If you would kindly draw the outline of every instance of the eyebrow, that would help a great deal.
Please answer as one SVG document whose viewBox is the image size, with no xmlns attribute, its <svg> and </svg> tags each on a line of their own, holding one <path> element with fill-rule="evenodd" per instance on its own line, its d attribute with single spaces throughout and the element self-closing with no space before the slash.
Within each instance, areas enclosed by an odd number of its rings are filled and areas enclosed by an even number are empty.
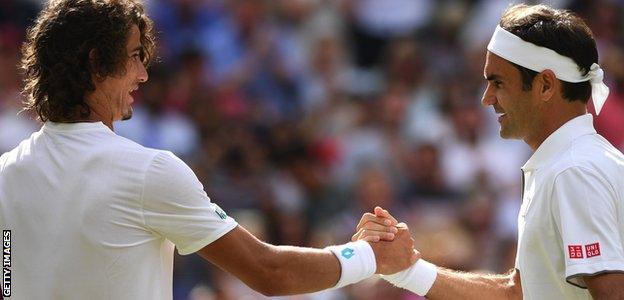
<svg viewBox="0 0 624 300">
<path fill-rule="evenodd" d="M 503 78 L 499 75 L 495 74 L 493 74 L 486 76 L 485 80 L 486 79 L 488 81 L 496 80 L 500 80 Z"/>
</svg>

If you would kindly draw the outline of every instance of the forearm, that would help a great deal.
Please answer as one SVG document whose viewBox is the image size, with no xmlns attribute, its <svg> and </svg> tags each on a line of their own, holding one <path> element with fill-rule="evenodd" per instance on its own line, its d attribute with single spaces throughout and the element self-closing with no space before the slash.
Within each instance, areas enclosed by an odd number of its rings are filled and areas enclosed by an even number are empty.
<svg viewBox="0 0 624 300">
<path fill-rule="evenodd" d="M 377 266 L 376 254 L 371 245 L 363 240 L 340 245 L 330 246 L 324 250 L 286 246 L 271 246 L 273 253 L 266 258 L 272 257 L 268 263 L 270 272 L 278 274 L 279 282 L 276 282 L 277 294 L 288 294 L 310 292 L 332 287 L 339 288 L 360 281 L 373 275 L 376 271 L 385 272 L 403 269 L 418 258 L 412 257 L 406 260 L 400 259 L 389 263 L 385 254 L 381 255 L 381 263 Z M 409 244 L 401 245 L 399 241 L 394 243 L 384 243 L 376 244 L 379 251 L 388 253 L 393 258 L 400 257 L 392 248 L 398 245 L 406 251 L 413 248 Z M 336 271 L 340 273 L 336 279 Z M 384 245 L 388 249 L 382 249 Z"/>
<path fill-rule="evenodd" d="M 216 241 L 206 246 L 198 252 L 201 256 L 238 278 L 253 289 L 266 295 L 286 295 L 312 292 L 334 287 L 338 282 L 346 284 L 360 280 L 373 274 L 376 268 L 374 254 L 370 246 L 364 242 L 349 244 L 351 248 L 356 250 L 344 269 L 338 259 L 330 250 L 287 246 L 276 246 L 260 241 L 240 226 Z"/>
<path fill-rule="evenodd" d="M 398 273 L 382 277 L 386 280 L 396 286 L 410 291 L 421 296 L 425 296 L 429 299 L 476 299 L 480 300 L 489 299 L 521 299 L 521 293 L 519 273 L 515 271 L 505 275 L 492 275 L 460 272 L 441 268 L 423 260 L 419 260 L 416 264 L 408 269 Z"/>
<path fill-rule="evenodd" d="M 522 299 L 522 295 L 520 285 L 519 274 L 515 271 L 505 275 L 491 275 L 471 273 L 465 273 L 442 268 L 438 268 L 438 275 L 433 285 L 425 297 L 432 300 L 441 299 L 475 299 L 479 300 L 498 299 Z"/>
<path fill-rule="evenodd" d="M 464 273 L 438 267 L 421 259 L 409 268 L 397 273 L 393 273 L 382 277 L 387 281 L 400 288 L 406 289 L 414 293 L 429 299 L 475 299 L 479 300 L 490 299 L 522 299 L 522 294 L 519 271 L 515 270 L 506 275 L 488 275 L 472 273 Z M 352 238 L 354 240 L 374 237 L 380 240 L 389 240 L 385 236 L 397 222 L 388 212 L 380 207 L 375 207 L 375 214 L 365 213 L 356 228 L 357 232 Z"/>
<path fill-rule="evenodd" d="M 334 287 L 340 278 L 341 272 L 341 267 L 337 258 L 328 250 L 287 246 L 278 246 L 266 245 L 269 247 L 268 254 L 260 259 L 260 265 L 262 265 L 265 273 L 265 284 L 272 287 L 270 294 L 279 295 L 286 295 L 307 293 Z"/>
</svg>

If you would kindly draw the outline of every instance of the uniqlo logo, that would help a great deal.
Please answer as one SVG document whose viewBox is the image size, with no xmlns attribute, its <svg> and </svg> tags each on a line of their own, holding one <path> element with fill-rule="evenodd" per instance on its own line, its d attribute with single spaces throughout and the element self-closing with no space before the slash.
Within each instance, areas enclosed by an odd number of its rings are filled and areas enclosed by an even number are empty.
<svg viewBox="0 0 624 300">
<path fill-rule="evenodd" d="M 601 255 L 599 243 L 594 243 L 585 246 L 586 254 L 588 258 Z"/>
<path fill-rule="evenodd" d="M 570 259 L 580 259 L 584 257 L 583 254 L 582 246 L 580 245 L 568 245 L 569 255 Z"/>
</svg>

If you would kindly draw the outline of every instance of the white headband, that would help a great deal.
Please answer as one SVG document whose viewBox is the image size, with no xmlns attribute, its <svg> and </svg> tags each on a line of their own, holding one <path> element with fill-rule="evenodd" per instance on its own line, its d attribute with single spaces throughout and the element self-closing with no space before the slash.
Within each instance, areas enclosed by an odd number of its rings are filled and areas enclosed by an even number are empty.
<svg viewBox="0 0 624 300">
<path fill-rule="evenodd" d="M 584 77 L 581 73 L 577 64 L 570 58 L 559 54 L 553 50 L 530 43 L 523 40 L 519 37 L 497 26 L 495 31 L 487 47 L 489 51 L 511 62 L 534 71 L 539 72 L 548 69 L 552 70 L 558 79 L 568 82 L 576 83 L 586 81 L 590 81 L 592 92 L 592 98 L 597 115 L 599 114 L 609 94 L 609 89 L 603 82 L 604 72 L 596 62 L 592 64 L 588 73 Z"/>
</svg>

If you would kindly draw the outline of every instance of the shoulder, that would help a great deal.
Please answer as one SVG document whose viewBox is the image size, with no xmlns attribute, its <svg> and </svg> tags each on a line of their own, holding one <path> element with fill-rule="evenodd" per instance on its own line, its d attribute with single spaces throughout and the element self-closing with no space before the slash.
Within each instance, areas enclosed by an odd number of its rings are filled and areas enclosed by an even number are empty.
<svg viewBox="0 0 624 300">
<path fill-rule="evenodd" d="M 32 133 L 30 137 L 21 141 L 16 147 L 0 155 L 0 171 L 4 170 L 11 165 L 19 164 L 23 164 L 24 157 L 31 152 L 31 148 L 33 144 L 37 137 L 41 135 L 41 130 L 36 132 Z"/>
<path fill-rule="evenodd" d="M 146 184 L 154 183 L 165 184 L 172 186 L 184 186 L 188 187 L 189 184 L 195 185 L 198 181 L 197 177 L 190 167 L 183 161 L 170 151 L 160 150 L 155 150 L 154 155 L 147 169 L 146 180 Z"/>
<path fill-rule="evenodd" d="M 621 152 L 614 147 L 607 141 L 598 134 L 591 134 L 579 138 L 573 141 L 545 171 L 552 187 L 555 191 L 567 190 L 568 196 L 577 195 L 585 195 L 600 196 L 611 199 L 623 199 L 624 183 L 620 178 L 624 178 L 624 157 Z"/>
<path fill-rule="evenodd" d="M 14 156 L 14 154 L 12 152 L 15 150 L 10 150 L 12 151 L 6 152 L 0 155 L 0 172 L 4 169 L 6 164 L 9 159 L 10 156 Z"/>
<path fill-rule="evenodd" d="M 620 152 L 599 136 L 595 135 L 582 138 L 574 142 L 550 168 L 550 172 L 553 195 L 561 201 L 580 204 L 587 210 L 593 210 L 601 207 L 600 202 L 604 208 L 613 209 L 616 204 L 624 201 L 624 182 L 620 179 L 624 177 L 624 158 Z"/>
<path fill-rule="evenodd" d="M 593 174 L 599 177 L 610 178 L 617 177 L 624 174 L 624 155 L 601 136 L 597 134 L 591 134 L 579 138 L 573 141 L 552 166 L 552 171 L 557 175 L 570 169 L 574 169 L 578 171 Z"/>
<path fill-rule="evenodd" d="M 150 168 L 165 168 L 172 172 L 176 172 L 190 170 L 187 164 L 174 154 L 170 151 L 164 150 L 149 149 L 153 151 L 153 158 L 150 164 Z"/>
<path fill-rule="evenodd" d="M 109 134 L 98 141 L 102 145 L 96 145 L 94 148 L 113 161 L 128 165 L 149 165 L 156 156 L 164 151 L 147 147 L 146 147 L 125 137 L 112 133 Z"/>
<path fill-rule="evenodd" d="M 14 157 L 16 154 L 15 154 L 17 151 L 17 147 L 13 149 L 3 153 L 0 156 L 0 170 L 4 164 L 8 161 L 10 157 Z"/>
<path fill-rule="evenodd" d="M 194 173 L 188 165 L 173 153 L 171 151 L 151 148 L 139 144 L 129 139 L 116 135 L 114 144 L 109 145 L 109 154 L 117 158 L 115 160 L 127 166 L 134 165 L 139 166 L 145 173 L 146 185 L 155 180 L 161 184 L 168 182 L 173 184 L 182 180 L 187 180 L 196 178 Z"/>
<path fill-rule="evenodd" d="M 116 149 L 120 151 L 131 151 L 142 152 L 146 154 L 155 154 L 161 150 L 146 147 L 128 138 L 122 136 L 115 133 L 110 133 L 107 137 L 108 140 L 107 143 L 108 148 Z"/>
</svg>

